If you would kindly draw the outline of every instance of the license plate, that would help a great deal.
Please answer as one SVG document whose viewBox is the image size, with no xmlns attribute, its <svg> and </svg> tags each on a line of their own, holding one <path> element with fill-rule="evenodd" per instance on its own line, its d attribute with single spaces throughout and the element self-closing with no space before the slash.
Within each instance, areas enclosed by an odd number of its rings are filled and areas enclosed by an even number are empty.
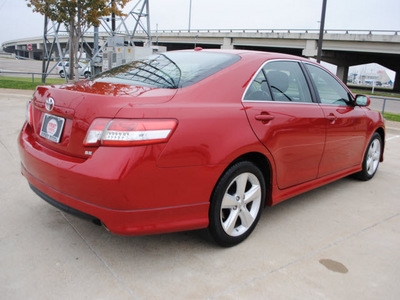
<svg viewBox="0 0 400 300">
<path fill-rule="evenodd" d="M 40 133 L 40 137 L 41 136 L 52 141 L 59 144 L 61 137 L 65 121 L 65 119 L 57 116 L 52 115 L 45 113 Z"/>
</svg>

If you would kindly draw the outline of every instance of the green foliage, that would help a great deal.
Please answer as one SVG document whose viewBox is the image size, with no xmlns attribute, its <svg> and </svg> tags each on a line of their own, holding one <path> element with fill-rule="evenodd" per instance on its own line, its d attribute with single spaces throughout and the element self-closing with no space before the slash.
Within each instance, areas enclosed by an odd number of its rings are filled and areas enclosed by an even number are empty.
<svg viewBox="0 0 400 300">
<path fill-rule="evenodd" d="M 28 7 L 33 8 L 33 11 L 45 15 L 50 19 L 59 23 L 63 23 L 67 28 L 71 25 L 71 20 L 75 18 L 75 26 L 85 26 L 89 27 L 94 25 L 98 26 L 100 24 L 99 17 L 108 16 L 114 13 L 119 16 L 125 15 L 121 11 L 130 0 L 115 0 L 115 5 L 111 5 L 109 0 L 26 0 Z M 76 19 L 79 11 L 80 11 L 80 15 L 79 19 Z"/>
</svg>

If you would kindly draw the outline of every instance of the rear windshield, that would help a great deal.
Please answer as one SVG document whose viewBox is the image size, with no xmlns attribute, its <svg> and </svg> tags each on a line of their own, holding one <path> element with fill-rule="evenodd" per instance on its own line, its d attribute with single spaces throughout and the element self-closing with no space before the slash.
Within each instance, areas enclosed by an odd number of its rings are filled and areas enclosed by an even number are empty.
<svg viewBox="0 0 400 300">
<path fill-rule="evenodd" d="M 178 51 L 176 52 L 169 52 L 150 56 L 112 69 L 100 74 L 92 79 L 98 82 L 103 82 L 162 88 L 169 88 L 174 89 L 182 87 L 186 87 L 198 82 L 207 77 L 227 67 L 240 60 L 240 56 L 233 54 L 194 51 Z"/>
</svg>

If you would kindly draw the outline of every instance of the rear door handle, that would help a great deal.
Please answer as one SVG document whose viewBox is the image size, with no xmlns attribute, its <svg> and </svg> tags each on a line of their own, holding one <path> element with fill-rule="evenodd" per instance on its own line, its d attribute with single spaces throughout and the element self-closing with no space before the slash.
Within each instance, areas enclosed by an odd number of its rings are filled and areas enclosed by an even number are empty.
<svg viewBox="0 0 400 300">
<path fill-rule="evenodd" d="M 256 115 L 255 118 L 256 120 L 265 122 L 273 120 L 275 117 L 272 115 L 266 114 L 262 114 L 260 115 Z"/>
</svg>

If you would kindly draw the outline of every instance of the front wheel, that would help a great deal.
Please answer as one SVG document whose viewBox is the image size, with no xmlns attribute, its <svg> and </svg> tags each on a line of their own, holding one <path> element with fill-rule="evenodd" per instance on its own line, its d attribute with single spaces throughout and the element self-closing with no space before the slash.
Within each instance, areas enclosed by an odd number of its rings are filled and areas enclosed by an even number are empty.
<svg viewBox="0 0 400 300">
<path fill-rule="evenodd" d="M 354 175 L 356 178 L 361 180 L 366 181 L 372 178 L 375 174 L 378 168 L 381 156 L 382 146 L 382 140 L 381 135 L 375 132 L 372 137 L 367 149 L 366 153 L 365 153 L 362 165 L 362 170 Z"/>
<path fill-rule="evenodd" d="M 244 161 L 236 164 L 229 168 L 221 178 L 215 188 L 211 200 L 209 216 L 209 230 L 212 236 L 217 243 L 226 247 L 233 246 L 241 242 L 249 236 L 254 229 L 260 217 L 265 201 L 265 183 L 263 175 L 259 169 L 251 162 Z"/>
</svg>

